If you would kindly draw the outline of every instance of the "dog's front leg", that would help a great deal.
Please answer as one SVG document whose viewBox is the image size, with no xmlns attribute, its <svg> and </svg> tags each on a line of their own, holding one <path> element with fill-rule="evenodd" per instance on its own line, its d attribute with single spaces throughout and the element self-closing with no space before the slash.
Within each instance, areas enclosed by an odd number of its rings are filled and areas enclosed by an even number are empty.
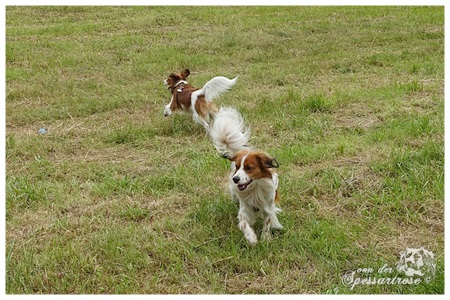
<svg viewBox="0 0 450 300">
<path fill-rule="evenodd" d="M 241 207 L 239 211 L 238 218 L 239 222 L 238 226 L 241 231 L 243 232 L 244 236 L 250 245 L 253 246 L 257 243 L 257 238 L 256 234 L 250 224 L 253 223 L 250 218 L 251 218 L 252 212 L 248 211 L 245 207 Z"/>
</svg>

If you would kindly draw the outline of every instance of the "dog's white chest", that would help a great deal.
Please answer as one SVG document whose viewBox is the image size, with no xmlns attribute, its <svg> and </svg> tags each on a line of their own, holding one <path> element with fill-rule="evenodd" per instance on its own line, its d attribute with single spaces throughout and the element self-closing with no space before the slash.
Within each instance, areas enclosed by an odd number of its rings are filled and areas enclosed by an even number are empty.
<svg viewBox="0 0 450 300">
<path fill-rule="evenodd" d="M 230 189 L 237 197 L 239 199 L 246 202 L 250 206 L 261 209 L 265 206 L 270 205 L 274 202 L 276 192 L 278 185 L 278 177 L 276 173 L 274 173 L 272 179 L 261 179 L 253 182 L 251 187 L 247 190 L 243 191 L 238 190 L 235 184 L 231 181 L 230 184 Z"/>
</svg>

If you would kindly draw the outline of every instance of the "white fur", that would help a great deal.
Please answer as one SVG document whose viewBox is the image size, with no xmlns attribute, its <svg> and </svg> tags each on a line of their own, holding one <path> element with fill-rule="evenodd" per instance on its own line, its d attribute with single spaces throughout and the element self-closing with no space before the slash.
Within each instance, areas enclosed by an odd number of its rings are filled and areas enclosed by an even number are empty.
<svg viewBox="0 0 450 300">
<path fill-rule="evenodd" d="M 172 94 L 171 101 L 170 100 L 169 104 L 166 105 L 164 111 L 164 116 L 166 117 L 171 115 L 172 113 L 172 112 L 171 108 L 170 108 L 174 99 L 173 95 Z"/>
<path fill-rule="evenodd" d="M 236 109 L 228 107 L 222 107 L 216 115 L 213 123 L 210 129 L 210 134 L 213 142 L 216 148 L 222 155 L 233 156 L 239 151 L 245 149 L 251 149 L 247 144 L 248 144 L 250 137 L 250 128 L 246 125 L 242 116 Z"/>
<path fill-rule="evenodd" d="M 244 166 L 248 154 L 246 154 L 240 163 L 240 167 L 237 171 L 235 162 L 231 162 L 231 171 L 229 177 L 229 189 L 233 199 L 238 199 L 240 207 L 238 214 L 238 227 L 243 232 L 244 236 L 250 245 L 255 245 L 257 242 L 257 235 L 252 227 L 259 216 L 263 219 L 263 228 L 261 236 L 262 239 L 270 239 L 270 228 L 281 229 L 283 228 L 277 218 L 277 214 L 282 210 L 276 206 L 274 202 L 278 185 L 278 175 L 272 171 L 272 178 L 267 178 L 253 179 L 246 173 Z M 221 108 L 217 114 L 213 124 L 210 129 L 210 134 L 216 148 L 221 154 L 231 158 L 241 150 L 251 150 L 248 144 L 250 136 L 250 131 L 239 112 L 232 108 Z M 247 185 L 244 190 L 240 190 L 237 185 Z"/>
<path fill-rule="evenodd" d="M 201 96 L 199 95 L 204 95 L 207 102 L 210 102 L 217 98 L 230 89 L 236 84 L 238 77 L 233 78 L 232 80 L 222 76 L 218 76 L 213 78 L 207 82 L 205 84 L 201 89 L 196 91 L 192 94 L 191 98 Z"/>
</svg>

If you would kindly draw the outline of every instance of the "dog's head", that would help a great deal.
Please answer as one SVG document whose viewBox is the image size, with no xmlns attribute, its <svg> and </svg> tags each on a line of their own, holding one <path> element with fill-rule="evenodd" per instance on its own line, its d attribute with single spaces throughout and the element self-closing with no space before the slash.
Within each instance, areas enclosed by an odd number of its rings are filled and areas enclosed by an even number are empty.
<svg viewBox="0 0 450 300">
<path fill-rule="evenodd" d="M 235 163 L 232 169 L 231 179 L 237 187 L 239 191 L 245 191 L 254 181 L 265 178 L 270 179 L 273 177 L 273 168 L 277 168 L 279 165 L 277 161 L 266 153 L 246 150 L 242 150 L 232 157 L 224 157 Z"/>
<path fill-rule="evenodd" d="M 186 84 L 188 83 L 184 80 L 189 76 L 190 72 L 188 69 L 186 69 L 180 73 L 172 73 L 164 80 L 164 84 L 165 84 L 168 90 L 170 90 L 173 95 L 170 103 L 166 105 L 165 109 L 164 110 L 164 116 L 166 117 L 170 115 L 176 110 L 177 106 L 177 105 L 176 101 L 173 101 L 174 95 L 177 91 L 176 87 L 184 81 L 185 85 Z"/>
<path fill-rule="evenodd" d="M 190 72 L 188 69 L 186 69 L 180 73 L 171 73 L 164 81 L 165 86 L 166 84 L 167 89 L 173 89 L 180 81 L 184 80 L 189 76 Z"/>
</svg>

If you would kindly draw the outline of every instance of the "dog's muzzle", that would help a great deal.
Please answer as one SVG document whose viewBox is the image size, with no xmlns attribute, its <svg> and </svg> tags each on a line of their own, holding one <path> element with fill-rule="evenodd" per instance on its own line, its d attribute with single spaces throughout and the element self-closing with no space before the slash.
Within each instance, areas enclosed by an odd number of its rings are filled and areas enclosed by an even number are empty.
<svg viewBox="0 0 450 300">
<path fill-rule="evenodd" d="M 163 82 L 165 87 L 169 90 L 171 89 L 171 87 L 168 82 L 166 78 Z"/>
</svg>

